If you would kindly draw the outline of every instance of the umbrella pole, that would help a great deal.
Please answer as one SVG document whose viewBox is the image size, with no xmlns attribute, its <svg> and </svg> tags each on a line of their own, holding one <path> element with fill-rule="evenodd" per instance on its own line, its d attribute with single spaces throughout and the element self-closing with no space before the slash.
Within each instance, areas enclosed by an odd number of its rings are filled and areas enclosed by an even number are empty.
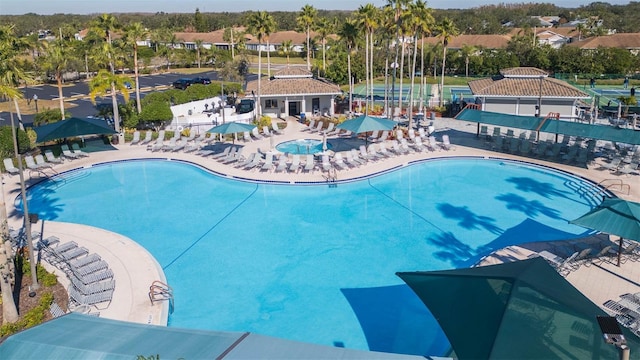
<svg viewBox="0 0 640 360">
<path fill-rule="evenodd" d="M 621 256 L 623 243 L 623 239 L 621 236 L 619 242 L 619 247 L 617 259 L 617 266 L 620 267 L 621 260 Z"/>
</svg>

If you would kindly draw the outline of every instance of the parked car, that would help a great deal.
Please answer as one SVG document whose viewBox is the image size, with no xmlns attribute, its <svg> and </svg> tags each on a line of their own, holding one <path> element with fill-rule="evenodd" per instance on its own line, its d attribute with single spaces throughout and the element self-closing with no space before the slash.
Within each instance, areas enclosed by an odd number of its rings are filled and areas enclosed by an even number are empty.
<svg viewBox="0 0 640 360">
<path fill-rule="evenodd" d="M 205 84 L 205 85 L 210 84 L 211 84 L 211 82 L 210 78 L 206 77 L 196 77 L 190 80 L 192 80 L 192 83 Z"/>
<path fill-rule="evenodd" d="M 175 89 L 181 89 L 183 90 L 190 86 L 193 82 L 192 83 L 192 79 L 188 78 L 180 78 L 173 82 L 172 84 Z"/>
</svg>

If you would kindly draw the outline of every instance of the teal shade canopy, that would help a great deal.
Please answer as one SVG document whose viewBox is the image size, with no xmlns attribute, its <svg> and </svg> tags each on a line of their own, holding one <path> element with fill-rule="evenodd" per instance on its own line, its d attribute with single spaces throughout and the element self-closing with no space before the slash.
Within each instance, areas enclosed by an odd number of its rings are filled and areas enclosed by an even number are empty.
<svg viewBox="0 0 640 360">
<path fill-rule="evenodd" d="M 389 119 L 383 118 L 379 118 L 363 115 L 352 119 L 344 121 L 335 128 L 340 129 L 348 130 L 356 134 L 366 132 L 379 130 L 391 130 L 398 124 L 394 121 Z"/>
<path fill-rule="evenodd" d="M 595 208 L 584 215 L 574 220 L 570 221 L 570 223 L 620 237 L 631 240 L 640 241 L 640 203 L 625 200 L 618 198 L 608 198 Z"/>
<path fill-rule="evenodd" d="M 33 128 L 37 135 L 36 142 L 40 143 L 57 139 L 89 135 L 115 134 L 117 132 L 101 119 L 85 118 L 77 118 L 73 117 L 53 123 Z"/>
<path fill-rule="evenodd" d="M 251 124 L 247 124 L 236 122 L 229 122 L 224 124 L 216 126 L 207 131 L 211 133 L 228 134 L 243 132 L 249 131 L 253 130 L 256 126 Z"/>
<path fill-rule="evenodd" d="M 450 341 L 456 356 L 460 359 L 616 359 L 618 355 L 617 348 L 605 343 L 595 316 L 608 316 L 600 307 L 593 303 L 569 283 L 541 258 L 534 258 L 496 265 L 452 270 L 421 272 L 405 272 L 397 273 L 409 286 L 429 309 L 437 320 Z M 623 328 L 632 354 L 640 351 L 638 338 Z"/>
</svg>

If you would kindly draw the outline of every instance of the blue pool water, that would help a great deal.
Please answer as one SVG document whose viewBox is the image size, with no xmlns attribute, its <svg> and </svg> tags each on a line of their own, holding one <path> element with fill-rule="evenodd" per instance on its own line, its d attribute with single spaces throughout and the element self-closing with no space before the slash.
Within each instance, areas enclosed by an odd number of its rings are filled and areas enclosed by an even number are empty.
<svg viewBox="0 0 640 360">
<path fill-rule="evenodd" d="M 66 174 L 55 180 L 40 184 L 29 190 L 30 210 L 45 219 L 86 224 L 115 231 L 129 237 L 148 249 L 162 266 L 175 293 L 175 311 L 170 318 L 170 326 L 217 330 L 244 331 L 333 346 L 410 354 L 443 355 L 450 346 L 433 317 L 406 285 L 394 274 L 399 271 L 431 270 L 470 266 L 495 249 L 514 244 L 540 240 L 573 238 L 584 235 L 587 230 L 566 223 L 593 208 L 597 200 L 579 195 L 576 188 L 591 186 L 572 176 L 512 162 L 478 159 L 427 161 L 366 180 L 329 187 L 325 185 L 303 186 L 253 184 L 218 177 L 196 166 L 174 161 L 133 161 L 104 164 Z"/>
<path fill-rule="evenodd" d="M 283 142 L 275 146 L 277 150 L 283 153 L 298 154 L 315 154 L 323 151 L 323 145 L 321 140 L 309 139 L 297 139 L 299 140 L 294 140 Z M 327 142 L 327 149 L 331 149 L 331 145 Z"/>
</svg>

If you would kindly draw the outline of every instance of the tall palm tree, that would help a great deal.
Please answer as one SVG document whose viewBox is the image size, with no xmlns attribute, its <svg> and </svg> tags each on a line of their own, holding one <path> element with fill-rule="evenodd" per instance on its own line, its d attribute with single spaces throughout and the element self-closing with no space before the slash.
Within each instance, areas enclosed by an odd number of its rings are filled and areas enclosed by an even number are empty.
<svg viewBox="0 0 640 360">
<path fill-rule="evenodd" d="M 400 44 L 400 39 L 402 23 L 402 15 L 410 1 L 411 0 L 387 0 L 387 4 L 386 7 L 393 9 L 395 26 L 396 33 L 395 42 L 395 58 L 394 62 L 395 66 L 393 72 L 393 82 L 395 82 L 396 74 L 397 72 L 399 52 L 400 50 L 399 46 L 404 47 L 404 44 Z M 402 84 L 400 87 L 399 103 L 400 101 L 400 109 L 402 106 Z M 401 68 L 401 81 L 402 83 L 402 65 Z"/>
<path fill-rule="evenodd" d="M 103 35 L 106 42 L 100 49 L 102 51 L 97 54 L 98 57 L 106 58 L 106 63 L 112 75 L 115 74 L 114 57 L 115 52 L 112 43 L 112 37 L 113 33 L 119 26 L 116 18 L 110 14 L 102 14 L 93 21 L 93 26 L 96 31 Z M 119 142 L 124 140 L 124 136 L 120 130 L 120 119 L 117 101 L 117 94 L 116 82 L 111 82 L 111 93 L 114 123 L 114 129 L 119 135 Z M 94 79 L 96 84 L 100 84 L 107 78 L 103 74 L 100 79 Z M 116 77 L 111 77 L 110 79 L 115 81 Z M 125 102 L 128 98 L 128 95 L 125 99 Z"/>
<path fill-rule="evenodd" d="M 469 78 L 469 67 L 470 57 L 474 55 L 476 53 L 477 49 L 476 47 L 470 44 L 464 44 L 460 50 L 461 54 L 461 55 L 464 59 L 465 65 L 465 77 Z"/>
<path fill-rule="evenodd" d="M 19 317 L 13 294 L 13 286 L 15 282 L 14 254 L 11 244 L 11 239 L 9 234 L 8 219 L 2 181 L 0 181 L 0 235 L 1 239 L 0 250 L 0 290 L 2 297 L 3 323 L 13 323 L 17 321 Z M 26 74 L 19 64 L 18 59 L 25 47 L 14 34 L 14 25 L 0 25 L 0 95 L 6 97 L 16 99 L 22 97 L 22 93 L 18 88 L 20 81 L 26 78 Z"/>
<path fill-rule="evenodd" d="M 356 14 L 359 28 L 365 32 L 365 72 L 366 76 L 365 89 L 365 111 L 367 114 L 369 107 L 369 103 L 371 96 L 373 86 L 372 81 L 373 81 L 372 70 L 372 62 L 373 52 L 371 48 L 373 33 L 377 25 L 378 9 L 371 3 L 365 5 L 361 5 L 358 9 Z"/>
<path fill-rule="evenodd" d="M 43 57 L 40 58 L 43 69 L 53 73 L 55 77 L 58 89 L 58 97 L 61 116 L 61 120 L 65 120 L 65 113 L 63 89 L 63 73 L 69 69 L 74 61 L 72 54 L 72 50 L 70 47 L 70 42 L 63 40 L 56 40 L 49 43 L 46 47 Z"/>
<path fill-rule="evenodd" d="M 307 70 L 310 71 L 311 69 L 311 64 L 310 60 L 311 56 L 310 49 L 310 43 L 311 31 L 315 23 L 317 15 L 317 11 L 312 5 L 307 4 L 303 6 L 299 15 L 296 19 L 298 26 L 304 29 L 306 33 L 306 41 L 307 55 L 306 53 L 307 61 Z"/>
<path fill-rule="evenodd" d="M 135 22 L 126 27 L 124 39 L 127 44 L 133 48 L 134 60 L 135 91 L 136 97 L 136 103 L 138 115 L 141 111 L 140 91 L 139 80 L 138 48 L 138 41 L 146 40 L 149 36 L 149 31 L 139 22 Z"/>
<path fill-rule="evenodd" d="M 126 103 L 129 98 L 129 91 L 126 84 L 129 78 L 123 75 L 117 75 L 105 69 L 101 69 L 94 78 L 90 80 L 89 84 L 91 101 L 95 104 L 95 100 L 97 96 L 104 96 L 111 93 L 112 98 L 115 96 L 114 91 L 121 92 Z M 116 131 L 119 131 L 119 126 L 116 124 Z M 116 119 L 114 112 L 114 122 Z M 117 102 L 115 107 L 117 110 Z"/>
<path fill-rule="evenodd" d="M 199 39 L 195 39 L 194 44 L 195 44 L 196 56 L 197 63 L 199 70 L 201 67 L 201 51 L 203 44 L 203 40 Z"/>
<path fill-rule="evenodd" d="M 417 56 L 417 45 L 418 35 L 421 39 L 421 78 L 419 110 L 422 111 L 423 101 L 423 84 L 424 54 L 423 50 L 424 44 L 424 35 L 430 33 L 433 22 L 433 18 L 431 15 L 431 11 L 427 6 L 426 1 L 420 0 L 416 0 L 416 2 L 409 5 L 409 13 L 411 14 L 410 23 L 414 35 L 413 38 L 413 57 L 411 78 L 410 99 L 408 111 L 409 115 L 409 125 L 412 126 L 413 116 L 411 116 L 413 110 L 414 88 L 416 70 Z"/>
<path fill-rule="evenodd" d="M 257 102 L 256 107 L 258 115 L 261 115 L 261 79 L 262 75 L 261 70 L 261 64 L 262 42 L 265 38 L 269 29 L 270 15 L 265 11 L 259 11 L 251 14 L 248 19 L 248 32 L 255 36 L 258 40 L 258 59 Z"/>
<path fill-rule="evenodd" d="M 323 61 L 322 65 L 323 71 L 326 71 L 326 41 L 328 37 L 333 31 L 333 24 L 326 18 L 322 18 L 318 21 L 316 30 L 322 45 L 322 57 Z"/>
<path fill-rule="evenodd" d="M 287 66 L 291 65 L 290 64 L 290 55 L 293 50 L 293 44 L 292 40 L 286 40 L 281 44 L 280 51 L 281 53 L 286 56 L 287 60 Z"/>
<path fill-rule="evenodd" d="M 444 98 L 444 81 L 446 61 L 446 54 L 448 45 L 451 38 L 457 36 L 459 32 L 452 20 L 448 18 L 444 18 L 436 27 L 436 31 L 441 41 L 443 48 L 442 69 L 440 87 L 440 106 L 444 105 L 443 104 Z"/>
<path fill-rule="evenodd" d="M 271 14 L 267 14 L 264 23 L 265 37 L 267 44 L 267 57 L 268 75 L 269 79 L 271 77 L 270 56 L 271 51 L 270 42 L 270 35 L 277 30 L 277 24 Z"/>
<path fill-rule="evenodd" d="M 344 41 L 347 49 L 348 72 L 349 84 L 349 114 L 352 110 L 353 92 L 353 81 L 351 71 L 351 54 L 355 46 L 358 35 L 358 29 L 357 24 L 355 20 L 350 18 L 344 22 L 342 26 L 338 32 L 338 36 Z"/>
</svg>

